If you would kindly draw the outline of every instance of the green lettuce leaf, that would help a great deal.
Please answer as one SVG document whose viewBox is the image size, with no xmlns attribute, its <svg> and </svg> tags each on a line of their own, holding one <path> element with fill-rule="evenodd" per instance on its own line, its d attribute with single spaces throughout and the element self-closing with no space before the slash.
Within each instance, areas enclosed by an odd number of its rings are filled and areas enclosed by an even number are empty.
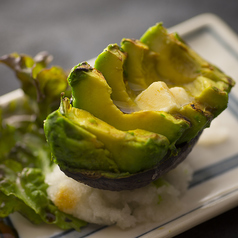
<svg viewBox="0 0 238 238">
<path fill-rule="evenodd" d="M 49 61 L 50 57 L 45 54 L 41 54 L 34 58 L 27 56 L 15 53 L 10 55 L 2 57 L 0 61 L 4 63 L 14 70 L 18 78 L 22 83 L 22 88 L 25 92 L 25 96 L 19 100 L 14 100 L 5 105 L 0 105 L 0 205 L 0 217 L 3 218 L 14 212 L 18 212 L 35 224 L 39 224 L 44 222 L 48 224 L 53 224 L 63 229 L 74 229 L 78 230 L 87 223 L 63 212 L 58 209 L 49 198 L 47 194 L 47 189 L 48 185 L 44 182 L 46 174 L 52 170 L 55 165 L 51 159 L 51 153 L 48 145 L 46 141 L 43 129 L 43 121 L 48 114 L 54 110 L 54 105 L 58 108 L 60 99 L 60 93 L 68 87 L 66 80 L 65 71 L 58 67 L 45 68 Z"/>
<path fill-rule="evenodd" d="M 33 58 L 29 55 L 14 53 L 0 57 L 0 62 L 6 65 L 14 71 L 18 80 L 21 82 L 21 87 L 25 94 L 29 96 L 33 101 L 37 102 L 38 111 L 37 116 L 37 120 L 41 123 L 51 111 L 57 110 L 59 104 L 61 92 L 66 92 L 67 95 L 70 95 L 70 89 L 67 82 L 67 72 L 58 66 L 51 66 L 50 68 L 46 68 L 52 60 L 53 57 L 46 52 L 40 52 Z"/>
</svg>

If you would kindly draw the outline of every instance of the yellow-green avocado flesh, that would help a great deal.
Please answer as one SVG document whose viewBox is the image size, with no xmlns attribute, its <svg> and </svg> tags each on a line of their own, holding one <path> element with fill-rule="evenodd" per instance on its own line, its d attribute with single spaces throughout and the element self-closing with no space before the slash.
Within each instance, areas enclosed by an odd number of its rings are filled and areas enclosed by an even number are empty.
<svg viewBox="0 0 238 238">
<path fill-rule="evenodd" d="M 47 138 L 54 141 L 54 146 L 50 147 L 52 152 L 58 161 L 62 158 L 62 163 L 66 166 L 88 170 L 92 169 L 101 171 L 105 173 L 108 172 L 114 173 L 115 177 L 121 176 L 120 172 L 125 173 L 134 173 L 148 169 L 156 165 L 166 154 L 170 145 L 169 141 L 165 136 L 139 129 L 127 131 L 121 131 L 97 118 L 85 110 L 75 108 L 71 106 L 67 98 L 62 99 L 60 110 L 59 110 L 51 114 L 45 123 L 45 130 Z M 59 152 L 58 148 L 62 148 Z"/>
</svg>

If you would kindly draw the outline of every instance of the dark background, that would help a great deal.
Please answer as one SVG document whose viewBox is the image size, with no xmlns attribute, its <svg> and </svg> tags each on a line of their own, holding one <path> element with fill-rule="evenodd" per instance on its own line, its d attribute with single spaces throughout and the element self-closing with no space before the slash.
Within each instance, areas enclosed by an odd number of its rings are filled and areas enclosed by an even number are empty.
<svg viewBox="0 0 238 238">
<path fill-rule="evenodd" d="M 59 0 L 0 0 L 0 56 L 14 52 L 25 53 L 33 56 L 42 51 L 47 51 L 54 56 L 53 64 L 61 66 L 68 70 L 78 63 L 92 58 L 96 56 L 110 43 L 119 43 L 123 37 L 132 38 L 140 38 L 147 28 L 158 22 L 162 21 L 167 28 L 182 22 L 190 18 L 203 13 L 211 13 L 215 14 L 225 21 L 237 34 L 238 32 L 238 1 L 234 0 L 201 0 L 197 1 L 189 0 L 123 0 L 119 1 L 99 0 L 69 0 L 65 1 Z M 190 237 L 238 237 L 238 208 L 235 208 L 178 236 L 179 238 Z M 0 96 L 19 87 L 19 83 L 15 79 L 14 74 L 5 65 L 0 65 Z"/>
</svg>

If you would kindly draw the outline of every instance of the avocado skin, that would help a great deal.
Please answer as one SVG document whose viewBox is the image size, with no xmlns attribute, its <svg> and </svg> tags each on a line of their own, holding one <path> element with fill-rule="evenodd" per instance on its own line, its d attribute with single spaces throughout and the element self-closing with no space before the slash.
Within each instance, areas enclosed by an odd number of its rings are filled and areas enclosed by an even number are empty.
<svg viewBox="0 0 238 238">
<path fill-rule="evenodd" d="M 178 153 L 174 156 L 170 150 L 163 159 L 154 167 L 144 171 L 138 173 L 132 174 L 126 174 L 120 178 L 109 177 L 107 174 L 97 173 L 97 171 L 77 171 L 75 172 L 71 170 L 64 170 L 64 173 L 68 176 L 80 182 L 95 188 L 114 191 L 129 190 L 140 188 L 147 185 L 153 181 L 154 181 L 176 167 L 180 163 L 186 158 L 196 144 L 199 138 L 203 131 L 200 131 L 196 137 L 192 139 L 189 143 L 184 143 L 178 146 Z"/>
</svg>

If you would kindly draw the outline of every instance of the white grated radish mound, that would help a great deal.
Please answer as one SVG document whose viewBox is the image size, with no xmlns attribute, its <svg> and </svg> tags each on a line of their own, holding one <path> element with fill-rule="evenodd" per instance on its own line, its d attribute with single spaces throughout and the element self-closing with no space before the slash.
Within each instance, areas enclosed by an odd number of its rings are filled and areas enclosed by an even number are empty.
<svg viewBox="0 0 238 238">
<path fill-rule="evenodd" d="M 192 176 L 192 172 L 191 169 L 187 163 L 183 162 L 177 168 L 170 172 L 161 180 L 161 184 L 158 188 L 153 184 L 147 186 L 142 188 L 131 191 L 122 191 L 118 192 L 95 189 L 80 183 L 68 177 L 56 166 L 54 171 L 46 176 L 46 183 L 49 184 L 48 193 L 49 197 L 59 209 L 87 222 L 103 225 L 110 225 L 114 224 L 123 229 L 132 227 L 139 223 L 162 221 L 181 209 L 182 204 L 179 197 L 187 190 L 188 183 Z"/>
</svg>

